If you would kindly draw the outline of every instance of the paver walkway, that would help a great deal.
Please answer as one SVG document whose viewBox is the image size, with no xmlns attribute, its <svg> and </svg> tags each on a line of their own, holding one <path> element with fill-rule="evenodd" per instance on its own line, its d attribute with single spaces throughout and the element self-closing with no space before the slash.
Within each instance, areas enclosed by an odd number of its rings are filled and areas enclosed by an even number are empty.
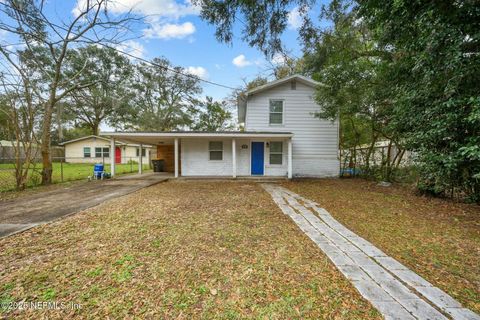
<svg viewBox="0 0 480 320">
<path fill-rule="evenodd" d="M 336 266 L 352 283 L 364 298 L 370 301 L 386 319 L 400 319 L 404 320 L 413 319 L 480 319 L 480 316 L 468 309 L 462 307 L 459 302 L 374 246 L 345 227 L 337 221 L 325 210 L 316 203 L 277 185 L 271 184 L 262 184 L 265 190 L 269 192 L 276 203 L 298 226 L 327 256 Z"/>
<path fill-rule="evenodd" d="M 28 229 L 40 224 L 51 222 L 57 219 L 80 211 L 99 204 L 110 199 L 122 196 L 148 186 L 167 180 L 170 176 L 160 173 L 148 173 L 141 175 L 126 175 L 118 178 L 100 181 L 95 181 L 79 183 L 49 191 L 41 191 L 14 199 L 0 202 L 0 238 L 8 236 Z"/>
</svg>

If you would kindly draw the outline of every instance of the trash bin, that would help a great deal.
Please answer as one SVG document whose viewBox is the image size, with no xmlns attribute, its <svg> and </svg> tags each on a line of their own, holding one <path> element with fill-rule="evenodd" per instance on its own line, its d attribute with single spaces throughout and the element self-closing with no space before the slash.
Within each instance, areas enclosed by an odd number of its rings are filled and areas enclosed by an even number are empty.
<svg viewBox="0 0 480 320">
<path fill-rule="evenodd" d="M 165 161 L 162 159 L 154 159 L 153 161 L 152 159 L 153 171 L 156 172 L 164 172 L 164 165 Z"/>
</svg>

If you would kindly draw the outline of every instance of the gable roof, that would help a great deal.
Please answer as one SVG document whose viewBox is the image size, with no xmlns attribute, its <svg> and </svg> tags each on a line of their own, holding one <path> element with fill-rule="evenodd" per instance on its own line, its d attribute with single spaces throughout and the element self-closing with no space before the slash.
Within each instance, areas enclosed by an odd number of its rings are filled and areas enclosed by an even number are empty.
<svg viewBox="0 0 480 320">
<path fill-rule="evenodd" d="M 285 78 L 269 82 L 261 86 L 252 89 L 238 95 L 237 102 L 238 121 L 241 123 L 245 122 L 246 113 L 248 96 L 262 92 L 268 90 L 272 88 L 289 82 L 294 81 L 301 83 L 314 88 L 323 84 L 312 79 L 298 74 L 294 74 Z"/>
<path fill-rule="evenodd" d="M 78 138 L 63 142 L 59 143 L 59 145 L 64 145 L 72 143 L 79 141 L 90 139 L 94 138 L 106 141 L 109 141 L 109 139 L 107 138 L 94 135 L 88 135 L 90 136 L 86 136 Z"/>
<path fill-rule="evenodd" d="M 108 142 L 110 142 L 110 139 L 105 137 L 93 135 L 89 135 L 89 136 L 82 137 L 75 139 L 74 139 L 60 143 L 59 144 L 60 146 L 64 146 L 68 144 L 93 138 L 101 140 Z M 118 145 L 136 146 L 140 146 L 139 145 L 135 144 L 130 144 L 117 140 L 114 142 Z M 146 148 L 150 148 L 153 146 L 147 145 L 142 146 Z"/>
<path fill-rule="evenodd" d="M 321 85 L 321 83 L 316 81 L 312 79 L 298 74 L 294 74 L 285 78 L 269 82 L 263 85 L 247 91 L 246 94 L 247 96 L 267 90 L 273 87 L 287 83 L 293 80 L 297 81 L 313 88 L 319 85 Z"/>
</svg>

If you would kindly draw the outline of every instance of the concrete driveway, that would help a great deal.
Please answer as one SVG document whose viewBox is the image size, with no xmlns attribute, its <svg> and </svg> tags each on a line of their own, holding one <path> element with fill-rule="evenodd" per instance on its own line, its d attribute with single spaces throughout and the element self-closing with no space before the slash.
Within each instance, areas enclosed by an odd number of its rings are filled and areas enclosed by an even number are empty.
<svg viewBox="0 0 480 320">
<path fill-rule="evenodd" d="M 134 192 L 138 190 L 167 180 L 170 175 L 159 173 L 148 173 L 140 175 L 129 175 L 109 180 L 80 183 L 50 191 L 34 193 L 0 203 L 0 238 L 8 236 L 25 230 L 37 225 L 47 223 L 68 215 L 72 214 L 97 205 L 105 201 Z"/>
</svg>

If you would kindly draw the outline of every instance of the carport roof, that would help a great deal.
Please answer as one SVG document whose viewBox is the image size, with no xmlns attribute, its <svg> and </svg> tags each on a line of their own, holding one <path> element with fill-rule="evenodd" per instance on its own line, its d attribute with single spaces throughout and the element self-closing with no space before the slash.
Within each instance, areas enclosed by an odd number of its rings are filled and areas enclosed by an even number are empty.
<svg viewBox="0 0 480 320">
<path fill-rule="evenodd" d="M 99 134 L 102 136 L 108 136 L 127 141 L 131 141 L 137 143 L 157 144 L 157 141 L 161 139 L 162 141 L 177 138 L 236 138 L 234 137 L 243 138 L 291 138 L 294 134 L 290 132 L 251 131 L 217 131 L 213 132 L 203 131 L 172 131 L 150 132 L 143 132 L 138 131 L 134 132 L 103 132 Z"/>
</svg>

